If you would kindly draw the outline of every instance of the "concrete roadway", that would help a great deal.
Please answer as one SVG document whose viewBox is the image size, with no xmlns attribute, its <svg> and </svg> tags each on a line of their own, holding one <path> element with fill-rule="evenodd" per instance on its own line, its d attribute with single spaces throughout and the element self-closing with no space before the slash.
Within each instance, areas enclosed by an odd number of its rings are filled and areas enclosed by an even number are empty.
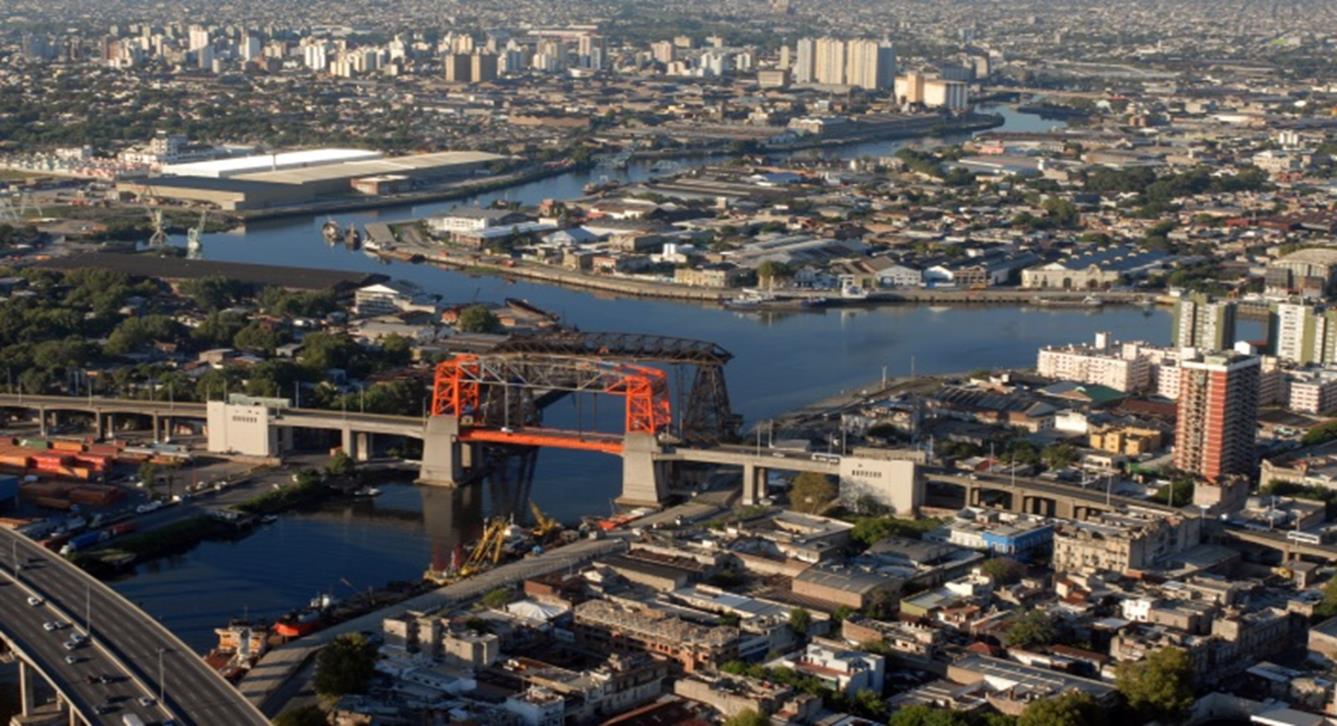
<svg viewBox="0 0 1337 726">
<path fill-rule="evenodd" d="M 266 719 L 229 684 L 160 623 L 135 607 L 108 587 L 60 557 L 15 532 L 0 529 L 0 560 L 17 545 L 18 557 L 41 563 L 24 580 L 56 607 L 81 619 L 86 599 L 91 600 L 92 636 L 97 645 L 115 654 L 153 691 L 159 688 L 157 663 L 160 649 L 165 654 L 166 704 L 177 722 L 207 726 L 222 724 L 233 726 L 268 723 Z"/>
<path fill-rule="evenodd" d="M 166 714 L 154 704 L 144 707 L 137 700 L 150 695 L 137 684 L 94 643 L 68 652 L 62 645 L 74 633 L 85 633 L 77 623 L 50 633 L 42 628 L 44 623 L 54 621 L 70 622 L 74 613 L 58 612 L 49 601 L 34 607 L 26 601 L 34 592 L 25 587 L 25 579 L 43 579 L 47 565 L 39 564 L 20 572 L 19 581 L 15 582 L 7 551 L 6 564 L 0 577 L 0 630 L 22 657 L 40 664 L 41 676 L 35 668 L 28 671 L 34 682 L 43 678 L 51 679 L 55 688 L 87 722 L 95 724 L 119 724 L 123 715 L 135 712 L 146 724 L 166 719 Z M 89 683 L 86 678 L 90 676 L 111 676 L 110 684 Z M 109 702 L 112 707 L 106 715 L 95 714 L 95 707 Z M 64 659 L 72 654 L 80 661 L 69 665 Z"/>
</svg>

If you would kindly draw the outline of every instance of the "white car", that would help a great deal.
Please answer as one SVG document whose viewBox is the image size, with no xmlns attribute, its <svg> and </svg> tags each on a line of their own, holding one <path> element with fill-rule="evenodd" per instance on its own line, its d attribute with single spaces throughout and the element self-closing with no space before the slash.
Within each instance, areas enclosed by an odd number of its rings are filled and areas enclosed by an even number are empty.
<svg viewBox="0 0 1337 726">
<path fill-rule="evenodd" d="M 142 696 L 137 699 L 137 703 L 142 707 L 148 708 L 152 706 L 156 703 L 155 699 L 149 696 Z"/>
<path fill-rule="evenodd" d="M 78 664 L 82 659 L 80 657 L 73 655 L 69 655 L 65 657 L 65 662 L 70 665 Z"/>
<path fill-rule="evenodd" d="M 36 607 L 41 605 L 45 602 L 41 597 L 35 596 L 31 596 L 27 598 L 27 603 L 29 606 Z"/>
<path fill-rule="evenodd" d="M 59 627 L 58 623 L 54 621 L 48 621 L 43 624 L 43 629 L 48 632 L 56 631 Z"/>
</svg>

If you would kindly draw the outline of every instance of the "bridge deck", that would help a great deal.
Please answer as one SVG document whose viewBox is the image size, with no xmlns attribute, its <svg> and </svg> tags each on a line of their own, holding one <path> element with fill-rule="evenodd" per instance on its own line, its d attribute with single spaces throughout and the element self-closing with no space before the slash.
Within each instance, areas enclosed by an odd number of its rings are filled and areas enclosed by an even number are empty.
<svg viewBox="0 0 1337 726">
<path fill-rule="evenodd" d="M 165 659 L 167 705 L 179 722 L 207 726 L 215 724 L 267 724 L 267 720 L 226 681 L 157 620 L 140 610 L 113 590 L 67 561 L 15 532 L 0 529 L 0 552 L 7 553 L 16 550 L 20 557 L 38 561 L 41 565 L 30 573 L 26 580 L 51 603 L 69 613 L 80 614 L 91 604 L 93 637 L 103 647 L 111 651 L 150 689 L 156 691 L 159 687 L 157 663 L 160 649 Z M 26 638 L 49 637 L 44 631 Z"/>
</svg>

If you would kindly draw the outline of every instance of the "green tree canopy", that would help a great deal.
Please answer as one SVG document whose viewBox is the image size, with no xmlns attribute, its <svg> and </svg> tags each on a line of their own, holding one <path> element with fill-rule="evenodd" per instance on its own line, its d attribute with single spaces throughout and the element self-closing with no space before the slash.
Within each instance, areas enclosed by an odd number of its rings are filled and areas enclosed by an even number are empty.
<svg viewBox="0 0 1337 726">
<path fill-rule="evenodd" d="M 328 695 L 339 695 L 364 692 L 373 675 L 376 656 L 375 646 L 361 633 L 352 633 L 339 636 L 321 650 L 317 657 L 315 684 L 318 693 Z"/>
<path fill-rule="evenodd" d="M 1074 690 L 1059 696 L 1038 701 L 1029 705 L 1017 721 L 1017 726 L 1104 726 L 1107 722 L 1105 712 L 1090 694 Z"/>
<path fill-rule="evenodd" d="M 766 726 L 770 721 L 753 709 L 745 709 L 724 721 L 724 726 Z"/>
<path fill-rule="evenodd" d="M 917 705 L 897 710 L 888 720 L 888 726 L 972 726 L 970 719 L 964 715 L 950 710 L 923 705 Z"/>
<path fill-rule="evenodd" d="M 494 333 L 500 330 L 500 322 L 495 314 L 483 305 L 471 305 L 460 311 L 456 325 L 461 332 L 470 333 Z"/>
<path fill-rule="evenodd" d="M 1166 647 L 1152 652 L 1140 661 L 1120 663 L 1117 672 L 1117 687 L 1132 708 L 1145 720 L 1164 719 L 1174 721 L 1182 720 L 1188 713 L 1193 703 L 1192 669 L 1188 654 L 1183 649 Z"/>
<path fill-rule="evenodd" d="M 794 479 L 789 492 L 790 508 L 799 512 L 812 513 L 818 513 L 824 510 L 838 495 L 837 487 L 828 476 L 813 472 L 801 472 Z"/>
<path fill-rule="evenodd" d="M 811 623 L 811 614 L 806 609 L 799 607 L 795 607 L 790 610 L 788 620 L 789 627 L 796 633 L 801 635 L 806 634 Z"/>
<path fill-rule="evenodd" d="M 1025 566 L 1013 559 L 1005 557 L 996 557 L 985 561 L 980 566 L 981 571 L 993 578 L 997 585 L 1010 585 L 1019 581 L 1025 574 Z"/>
<path fill-rule="evenodd" d="M 1051 617 L 1045 612 L 1038 610 L 1031 610 L 1018 618 L 1008 629 L 1003 637 L 1003 641 L 1006 646 L 1023 648 L 1036 645 L 1046 645 L 1052 643 L 1057 635 L 1057 629 Z"/>
</svg>

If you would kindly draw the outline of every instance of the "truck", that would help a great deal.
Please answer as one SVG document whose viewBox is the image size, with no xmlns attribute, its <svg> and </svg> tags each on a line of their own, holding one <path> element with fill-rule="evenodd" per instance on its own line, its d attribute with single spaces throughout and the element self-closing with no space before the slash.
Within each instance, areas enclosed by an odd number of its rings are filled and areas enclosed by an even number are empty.
<svg viewBox="0 0 1337 726">
<path fill-rule="evenodd" d="M 131 713 L 123 714 L 122 719 L 121 719 L 123 726 L 145 726 L 145 723 L 139 715 Z"/>
</svg>

